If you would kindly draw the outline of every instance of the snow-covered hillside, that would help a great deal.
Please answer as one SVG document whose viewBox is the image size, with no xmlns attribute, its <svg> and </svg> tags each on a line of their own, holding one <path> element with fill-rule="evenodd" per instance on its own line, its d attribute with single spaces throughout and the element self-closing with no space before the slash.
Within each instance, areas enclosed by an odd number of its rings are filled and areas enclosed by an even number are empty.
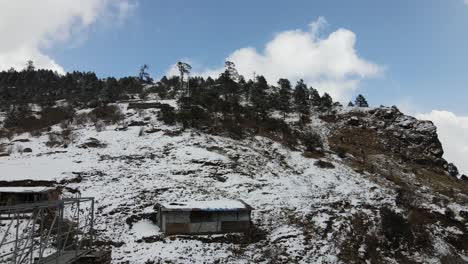
<svg viewBox="0 0 468 264">
<path fill-rule="evenodd" d="M 465 226 L 463 231 L 454 223 L 450 230 L 445 223 L 434 223 L 429 243 L 433 251 L 402 251 L 400 256 L 383 248 L 372 248 L 373 239 L 382 239 L 382 208 L 397 213 L 404 213 L 397 200 L 399 191 L 390 180 L 365 172 L 358 172 L 336 154 L 329 152 L 320 159 L 327 162 L 327 166 L 320 166 L 317 158 L 306 157 L 301 150 L 292 150 L 268 138 L 257 136 L 240 140 L 208 134 L 175 126 L 168 126 L 157 120 L 157 109 L 127 110 L 127 104 L 119 104 L 125 115 L 124 123 L 139 124 L 134 126 L 111 125 L 99 132 L 90 124 L 73 126 L 73 143 L 66 148 L 53 148 L 46 146 L 49 136 L 32 137 L 27 134 L 18 135 L 11 140 L 13 150 L 11 156 L 0 157 L 0 181 L 17 181 L 27 179 L 51 181 L 79 191 L 80 195 L 95 197 L 97 204 L 96 226 L 99 241 L 112 247 L 113 263 L 374 263 L 378 260 L 393 264 L 405 259 L 423 263 L 441 263 L 446 256 L 468 263 L 468 252 L 456 248 L 448 242 L 451 233 L 465 235 L 467 221 L 462 215 L 468 211 L 468 204 L 459 203 L 447 198 L 450 202 L 443 205 L 436 203 L 426 204 L 425 208 L 431 211 L 444 213 L 448 207 Z M 151 220 L 155 204 L 159 202 L 207 200 L 216 199 L 242 199 L 253 207 L 253 222 L 256 227 L 251 234 L 220 235 L 195 237 L 179 236 L 165 237 Z M 331 127 L 314 115 L 312 125 L 321 134 L 327 149 Z M 13 151 L 30 147 L 31 153 Z M 57 124 L 51 131 L 61 131 Z"/>
</svg>

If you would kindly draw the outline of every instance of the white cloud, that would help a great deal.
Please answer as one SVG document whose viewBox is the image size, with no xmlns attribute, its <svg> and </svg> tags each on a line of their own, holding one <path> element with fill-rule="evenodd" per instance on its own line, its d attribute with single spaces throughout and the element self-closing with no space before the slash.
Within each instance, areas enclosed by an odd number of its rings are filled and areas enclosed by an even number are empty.
<svg viewBox="0 0 468 264">
<path fill-rule="evenodd" d="M 251 46 L 239 49 L 230 54 L 226 59 L 235 63 L 239 72 L 247 78 L 252 78 L 254 72 L 265 76 L 270 83 L 275 84 L 279 78 L 287 78 L 294 81 L 302 78 L 310 85 L 322 92 L 328 92 L 336 99 L 344 101 L 349 99 L 352 91 L 358 87 L 361 80 L 367 78 L 375 77 L 383 72 L 383 68 L 360 57 L 355 50 L 356 35 L 352 31 L 341 28 L 322 38 L 320 32 L 327 24 L 325 18 L 321 17 L 309 25 L 308 30 L 291 30 L 278 33 L 271 41 L 267 43 L 263 51 L 259 52 Z M 205 70 L 196 74 L 204 76 L 218 76 L 223 68 Z"/>
<path fill-rule="evenodd" d="M 429 113 L 421 114 L 417 114 L 416 117 L 420 119 L 431 120 L 437 126 L 439 138 L 442 143 L 445 152 L 444 157 L 448 162 L 452 162 L 459 168 L 460 172 L 468 175 L 468 116 L 460 116 L 448 111 L 434 110 Z"/>
<path fill-rule="evenodd" d="M 19 69 L 23 68 L 27 60 L 32 59 L 38 68 L 46 68 L 62 72 L 65 70 L 51 58 L 44 53 L 44 49 L 50 48 L 57 43 L 70 41 L 71 38 L 83 34 L 88 27 L 97 21 L 102 17 L 116 16 L 119 20 L 124 19 L 135 6 L 134 2 L 130 0 L 78 0 L 43 0 L 39 1 L 33 0 L 17 0 L 13 1 L 0 1 L 0 36 L 2 36 L 0 43 L 0 70 L 4 70 L 12 67 Z"/>
<path fill-rule="evenodd" d="M 464 4 L 467 5 L 468 5 L 468 0 L 464 0 Z"/>
</svg>

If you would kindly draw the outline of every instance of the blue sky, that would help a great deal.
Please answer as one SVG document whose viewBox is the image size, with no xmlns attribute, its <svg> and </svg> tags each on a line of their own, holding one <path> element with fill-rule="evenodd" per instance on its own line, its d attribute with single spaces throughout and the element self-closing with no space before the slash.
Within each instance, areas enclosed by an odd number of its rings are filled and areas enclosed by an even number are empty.
<svg viewBox="0 0 468 264">
<path fill-rule="evenodd" d="M 293 80 L 301 78 L 322 92 L 328 92 L 344 102 L 362 92 L 372 105 L 397 105 L 407 113 L 432 121 L 437 125 L 439 137 L 444 145 L 447 160 L 454 162 L 468 174 L 468 48 L 468 0 L 404 0 L 382 1 L 368 0 L 340 1 L 334 0 L 258 1 L 216 1 L 212 0 L 188 1 L 136 0 L 22 0 L 0 2 L 0 71 L 10 67 L 23 68 L 27 59 L 33 59 L 39 68 L 49 68 L 60 72 L 76 70 L 97 72 L 99 77 L 136 75 L 141 64 L 149 64 L 152 76 L 157 78 L 170 71 L 171 65 L 180 60 L 190 61 L 195 72 L 205 75 L 217 75 L 226 59 L 232 60 L 238 65 L 238 70 L 249 78 L 255 73 L 265 75 L 269 81 L 275 83 L 280 76 Z"/>
<path fill-rule="evenodd" d="M 363 80 L 355 93 L 364 93 L 372 104 L 412 103 L 417 110 L 446 109 L 462 114 L 468 114 L 468 72 L 468 8 L 461 0 L 445 1 L 435 0 L 413 1 L 241 1 L 221 4 L 217 1 L 147 1 L 140 1 L 125 22 L 112 26 L 110 22 L 98 24 L 90 28 L 85 40 L 76 45 L 53 46 L 46 52 L 66 70 L 94 70 L 101 76 L 115 75 L 119 76 L 136 74 L 139 66 L 145 63 L 150 65 L 153 76 L 160 76 L 166 72 L 170 65 L 181 59 L 188 59 L 198 67 L 218 67 L 230 53 L 239 48 L 251 46 L 261 50 L 276 33 L 293 29 L 305 29 L 309 23 L 322 16 L 329 22 L 324 34 L 340 28 L 349 29 L 357 35 L 356 50 L 360 57 L 385 67 L 383 76 Z"/>
</svg>

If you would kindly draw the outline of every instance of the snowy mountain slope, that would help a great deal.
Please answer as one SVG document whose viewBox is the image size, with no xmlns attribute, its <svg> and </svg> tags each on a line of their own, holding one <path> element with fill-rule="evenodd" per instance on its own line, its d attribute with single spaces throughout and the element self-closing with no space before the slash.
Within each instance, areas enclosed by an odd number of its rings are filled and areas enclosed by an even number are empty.
<svg viewBox="0 0 468 264">
<path fill-rule="evenodd" d="M 10 157 L 0 157 L 1 181 L 30 179 L 55 181 L 62 185 L 79 191 L 81 195 L 95 197 L 97 204 L 97 225 L 98 237 L 102 244 L 111 245 L 114 263 L 250 263 L 400 263 L 412 261 L 416 263 L 449 263 L 444 260 L 468 261 L 468 253 L 460 243 L 466 238 L 468 204 L 446 196 L 446 203 L 427 203 L 428 199 L 441 198 L 437 193 L 431 193 L 427 186 L 425 193 L 415 189 L 415 196 L 422 201 L 417 211 L 424 216 L 435 214 L 435 222 L 425 223 L 425 230 L 419 230 L 419 225 L 403 221 L 398 217 L 409 213 L 401 203 L 401 192 L 393 180 L 354 168 L 352 158 L 341 158 L 330 151 L 321 159 L 331 163 L 334 168 L 323 168 L 315 164 L 317 159 L 308 157 L 300 150 L 292 150 L 270 139 L 258 136 L 241 140 L 212 135 L 189 129 L 184 130 L 177 126 L 168 126 L 157 120 L 157 109 L 137 110 L 126 109 L 127 104 L 121 104 L 126 123 L 143 122 L 138 126 L 121 127 L 113 124 L 100 133 L 92 125 L 76 126 L 74 130 L 74 143 L 65 148 L 51 148 L 46 146 L 47 134 L 37 138 L 21 135 L 16 138 L 28 138 L 30 142 L 15 142 L 14 145 L 33 149 L 32 153 L 13 153 Z M 253 222 L 256 227 L 250 234 L 203 237 L 188 237 L 184 236 L 164 237 L 152 221 L 153 206 L 158 202 L 225 199 L 242 199 L 254 207 Z M 333 149 L 328 140 L 340 124 L 323 122 L 318 116 L 312 116 L 312 127 L 323 137 L 326 150 Z M 399 233 L 399 226 L 411 229 L 411 238 L 405 237 L 405 232 L 397 236 L 388 233 Z M 445 218 L 446 207 L 450 208 L 456 220 Z M 59 126 L 55 126 L 52 131 L 60 131 Z M 395 247 L 394 243 L 402 244 L 402 248 Z M 100 144 L 85 145 L 89 141 Z M 423 235 L 427 236 L 427 241 L 421 241 Z"/>
</svg>

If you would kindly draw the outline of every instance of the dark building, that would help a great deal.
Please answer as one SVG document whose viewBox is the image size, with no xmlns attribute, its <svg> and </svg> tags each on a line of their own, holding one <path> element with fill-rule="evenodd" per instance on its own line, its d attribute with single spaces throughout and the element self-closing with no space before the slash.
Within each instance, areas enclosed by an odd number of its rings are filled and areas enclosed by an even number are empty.
<svg viewBox="0 0 468 264">
<path fill-rule="evenodd" d="M 157 204 L 158 216 L 158 225 L 163 233 L 170 235 L 173 234 L 214 234 L 244 232 L 250 229 L 251 223 L 251 212 L 253 208 L 241 200 L 219 200 L 215 201 L 201 201 L 161 204 Z"/>
<path fill-rule="evenodd" d="M 38 202 L 52 200 L 56 200 L 60 199 L 60 195 L 59 191 L 55 188 L 49 187 L 0 187 L 0 206 L 21 204 Z"/>
</svg>

